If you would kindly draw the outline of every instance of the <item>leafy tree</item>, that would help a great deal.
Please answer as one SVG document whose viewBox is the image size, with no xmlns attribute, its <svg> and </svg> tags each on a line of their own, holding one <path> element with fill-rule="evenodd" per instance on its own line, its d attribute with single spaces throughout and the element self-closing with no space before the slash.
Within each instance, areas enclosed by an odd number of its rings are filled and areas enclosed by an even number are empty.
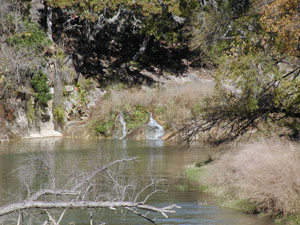
<svg viewBox="0 0 300 225">
<path fill-rule="evenodd" d="M 60 8 L 62 10 L 74 19 L 79 17 L 90 21 L 94 23 L 112 23 L 122 18 L 122 14 L 130 14 L 131 26 L 132 32 L 138 32 L 142 35 L 153 35 L 155 38 L 164 40 L 173 43 L 176 39 L 176 35 L 173 28 L 176 24 L 183 24 L 186 19 L 190 16 L 191 12 L 197 9 L 198 4 L 196 0 L 165 0 L 167 1 L 153 0 L 149 1 L 145 0 L 136 1 L 120 0 L 111 1 L 109 0 L 100 0 L 86 1 L 80 0 L 76 1 L 70 0 L 48 0 L 47 4 L 52 7 Z"/>
<path fill-rule="evenodd" d="M 152 80 L 138 72 L 150 65 L 154 65 L 158 67 L 168 67 L 178 71 L 180 66 L 184 67 L 180 61 L 182 58 L 182 52 L 187 50 L 182 47 L 184 32 L 183 28 L 184 24 L 188 22 L 193 11 L 197 9 L 198 3 L 196 0 L 173 0 L 161 1 L 157 0 L 147 1 L 146 0 L 138 1 L 117 0 L 115 1 L 72 1 L 68 0 L 62 1 L 52 0 L 48 0 L 47 3 L 50 8 L 53 8 L 53 39 L 58 43 L 63 42 L 67 52 L 72 55 L 75 63 L 76 70 L 86 77 L 97 77 L 102 84 L 106 84 L 116 80 L 127 83 L 143 82 L 145 78 L 149 83 Z"/>
<path fill-rule="evenodd" d="M 300 34 L 300 12 L 299 14 L 300 6 L 298 0 L 274 0 L 264 7 L 262 14 L 261 21 L 266 31 L 274 35 L 276 43 L 281 52 L 299 56 L 300 54 L 299 48 Z"/>
<path fill-rule="evenodd" d="M 298 76 L 300 75 L 300 67 L 286 74 L 280 73 L 272 59 L 262 53 L 257 54 L 252 54 L 244 55 L 230 59 L 219 67 L 217 74 L 217 91 L 215 95 L 208 98 L 200 116 L 190 123 L 185 125 L 181 130 L 182 138 L 182 142 L 190 143 L 195 137 L 199 133 L 205 134 L 206 140 L 211 143 L 218 144 L 225 142 L 229 142 L 238 139 L 247 133 L 258 128 L 260 124 L 280 121 L 280 122 L 290 128 L 295 119 L 300 119 L 300 80 Z"/>
<path fill-rule="evenodd" d="M 6 2 L 8 10 L 2 13 L 3 19 L 0 24 L 1 36 L 2 39 L 7 45 L 2 45 L 0 57 L 0 73 L 4 84 L 1 90 L 0 94 L 4 99 L 11 98 L 18 96 L 30 95 L 30 77 L 27 76 L 29 71 L 38 71 L 42 68 L 46 67 L 46 64 L 44 56 L 44 49 L 48 47 L 51 43 L 44 32 L 37 23 L 33 22 L 25 15 L 21 14 L 17 9 L 21 7 L 25 3 L 17 1 L 13 2 L 8 1 Z"/>
<path fill-rule="evenodd" d="M 195 18 L 193 22 L 193 29 L 192 34 L 193 38 L 190 45 L 191 49 L 198 49 L 216 63 L 219 64 L 217 58 L 230 52 L 231 56 L 234 47 L 241 49 L 244 49 L 240 53 L 244 54 L 252 47 L 253 49 L 256 44 L 254 42 L 261 30 L 258 24 L 257 13 L 253 12 L 249 13 L 248 10 L 251 5 L 248 0 L 228 0 L 224 1 L 216 0 L 210 1 L 202 1 L 204 2 L 199 13 L 195 15 Z"/>
</svg>

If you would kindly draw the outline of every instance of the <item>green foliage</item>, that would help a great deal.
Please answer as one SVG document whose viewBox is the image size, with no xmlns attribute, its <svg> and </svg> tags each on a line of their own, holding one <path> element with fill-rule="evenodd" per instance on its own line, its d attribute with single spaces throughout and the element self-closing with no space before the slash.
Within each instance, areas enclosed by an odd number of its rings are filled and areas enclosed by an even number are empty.
<svg viewBox="0 0 300 225">
<path fill-rule="evenodd" d="M 126 122 L 127 126 L 127 129 L 130 131 L 148 122 L 149 116 L 149 109 L 148 109 L 145 107 L 140 105 L 136 105 L 132 107 L 133 108 L 127 106 L 127 108 L 125 105 L 124 114 L 124 118 Z"/>
<path fill-rule="evenodd" d="M 21 26 L 20 32 L 18 29 L 18 32 L 13 34 L 12 36 L 7 39 L 7 42 L 12 45 L 18 48 L 30 48 L 39 51 L 45 47 L 51 44 L 51 42 L 47 37 L 44 31 L 40 28 L 38 24 L 26 20 L 22 22 L 24 23 L 17 26 Z"/>
<path fill-rule="evenodd" d="M 138 28 L 141 35 L 153 35 L 156 39 L 161 40 L 161 39 L 168 42 L 172 42 L 177 39 L 176 31 L 174 28 L 178 27 L 173 18 L 175 15 L 180 17 L 187 18 L 191 15 L 191 12 L 196 10 L 198 6 L 198 2 L 195 0 L 167 0 L 163 1 L 155 0 L 150 1 L 146 0 L 135 1 L 121 0 L 112 1 L 108 0 L 79 1 L 65 0 L 62 1 L 58 0 L 48 0 L 47 3 L 54 7 L 58 7 L 76 16 L 80 15 L 80 16 L 93 22 L 98 19 L 99 15 L 104 11 L 112 14 L 112 15 L 116 14 L 119 8 L 123 8 L 132 13 L 136 19 L 140 21 L 138 26 L 134 25 L 135 29 Z"/>
<path fill-rule="evenodd" d="M 230 208 L 233 208 L 239 211 L 246 212 L 244 213 L 254 214 L 258 212 L 256 204 L 254 203 L 249 199 L 240 199 L 236 201 L 235 201 L 232 207 Z"/>
<path fill-rule="evenodd" d="M 110 133 L 112 129 L 114 124 L 113 120 L 108 120 L 106 121 L 105 121 L 101 123 L 96 125 L 95 130 L 97 134 L 100 134 L 106 137 L 109 136 Z"/>
<path fill-rule="evenodd" d="M 277 224 L 281 224 L 296 225 L 300 225 L 300 215 L 298 212 L 298 214 L 286 216 L 282 216 L 278 218 L 275 219 L 277 220 L 275 220 Z"/>
<path fill-rule="evenodd" d="M 50 92 L 50 88 L 48 84 L 48 79 L 45 73 L 42 73 L 44 72 L 40 70 L 32 77 L 31 82 L 32 88 L 34 89 L 35 93 L 35 95 L 34 95 L 37 102 L 43 106 L 47 106 L 48 101 L 52 99 L 52 95 Z"/>
<path fill-rule="evenodd" d="M 85 89 L 80 88 L 80 87 L 79 85 L 78 92 L 80 97 L 80 101 L 82 104 L 86 103 L 86 97 L 88 93 Z"/>
<path fill-rule="evenodd" d="M 189 187 L 190 186 L 186 183 L 183 184 L 179 185 L 178 184 L 177 188 L 179 191 L 184 192 L 188 191 Z"/>
<path fill-rule="evenodd" d="M 166 107 L 162 106 L 157 106 L 159 107 L 156 107 L 154 111 L 156 115 L 159 115 L 157 116 L 164 114 L 166 111 Z"/>
<path fill-rule="evenodd" d="M 199 181 L 200 174 L 201 175 L 205 170 L 204 168 L 194 167 L 190 168 L 189 168 L 185 170 L 184 174 L 188 180 L 190 180 L 195 182 Z"/>
<path fill-rule="evenodd" d="M 58 47 L 55 55 L 56 60 L 59 62 L 63 62 L 64 59 L 65 61 L 66 56 L 65 51 L 64 53 L 63 49 L 59 48 Z M 65 68 L 68 69 L 68 67 Z"/>
<path fill-rule="evenodd" d="M 216 42 L 213 46 L 212 44 L 209 54 L 211 58 L 214 58 L 215 56 L 219 56 L 223 54 L 223 53 L 229 49 L 230 49 L 230 42 L 225 40 L 224 40 Z"/>
<path fill-rule="evenodd" d="M 222 2 L 219 6 L 207 6 L 200 14 L 195 17 L 195 23 L 193 24 L 194 30 L 192 34 L 193 36 L 193 40 L 189 46 L 193 49 L 197 49 L 209 56 L 211 60 L 217 64 L 221 64 L 227 61 L 227 57 L 233 58 L 242 55 L 255 54 L 265 48 L 265 32 L 262 28 L 260 22 L 260 15 L 254 10 L 250 10 L 245 13 L 237 13 L 237 11 L 244 12 L 248 7 L 248 0 L 230 0 Z M 237 2 L 242 2 L 244 6 L 235 3 Z"/>
<path fill-rule="evenodd" d="M 275 38 L 276 46 L 280 52 L 285 53 L 292 55 L 300 56 L 299 45 L 300 31 L 299 27 L 300 25 L 299 4 L 299 0 L 274 0 L 265 5 L 262 11 L 261 23 L 265 30 L 269 33 Z"/>
<path fill-rule="evenodd" d="M 239 93 L 239 101 L 241 101 L 244 107 L 236 110 L 243 110 L 248 113 L 250 113 L 258 109 L 259 105 L 258 104 L 259 93 L 263 92 L 263 90 L 267 84 L 271 82 L 272 80 L 279 79 L 279 73 L 276 67 L 270 58 L 261 53 L 259 54 L 255 54 L 243 55 L 239 57 L 227 60 L 227 63 L 222 64 L 219 68 L 216 74 L 217 81 L 220 88 L 223 84 L 230 86 L 229 90 L 226 92 L 234 92 Z M 275 94 L 274 98 L 278 96 Z"/>
<path fill-rule="evenodd" d="M 162 2 L 158 0 L 150 0 L 152 1 L 142 0 L 138 1 L 118 0 L 113 1 L 107 0 L 101 0 L 85 1 L 81 0 L 77 1 L 69 0 L 47 0 L 47 3 L 52 6 L 57 7 L 64 9 L 73 9 L 77 13 L 84 16 L 89 19 L 94 19 L 94 17 L 97 13 L 101 13 L 104 9 L 115 10 L 121 6 L 134 9 L 139 11 L 143 16 L 150 16 L 162 14 L 164 10 L 179 16 L 183 15 L 187 16 L 190 12 L 189 10 L 194 9 L 198 7 L 197 1 L 191 0 L 166 0 Z"/>
<path fill-rule="evenodd" d="M 76 84 L 76 88 L 78 92 L 81 104 L 85 104 L 87 101 L 87 99 L 86 98 L 89 90 L 93 89 L 96 85 L 95 81 L 91 79 L 86 79 L 82 77 L 78 80 L 78 83 Z"/>
<path fill-rule="evenodd" d="M 65 124 L 65 115 L 64 110 L 62 106 L 58 106 L 53 110 L 53 114 L 54 118 L 61 126 Z"/>
</svg>

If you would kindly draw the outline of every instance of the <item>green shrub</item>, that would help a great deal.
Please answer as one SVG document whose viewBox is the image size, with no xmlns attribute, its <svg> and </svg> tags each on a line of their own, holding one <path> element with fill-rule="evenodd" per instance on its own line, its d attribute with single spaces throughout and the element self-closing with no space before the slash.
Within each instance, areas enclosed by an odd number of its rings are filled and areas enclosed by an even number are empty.
<svg viewBox="0 0 300 225">
<path fill-rule="evenodd" d="M 27 20 L 26 19 L 23 23 L 25 24 L 20 24 L 23 29 L 22 28 L 20 33 L 16 33 L 7 39 L 7 42 L 12 45 L 18 48 L 30 47 L 31 49 L 40 50 L 45 47 L 51 44 L 51 42 L 47 37 L 46 33 L 41 29 L 37 23 L 31 22 Z"/>
<path fill-rule="evenodd" d="M 139 105 L 135 105 L 135 106 L 128 108 L 125 110 L 124 111 L 126 124 L 129 131 L 134 129 L 148 122 L 149 116 L 149 112 L 147 108 L 143 106 Z"/>
<path fill-rule="evenodd" d="M 58 106 L 53 110 L 53 114 L 54 118 L 60 125 L 64 125 L 65 123 L 65 114 L 63 109 L 62 106 Z"/>
<path fill-rule="evenodd" d="M 113 127 L 114 122 L 111 120 L 107 120 L 109 121 L 104 121 L 104 122 L 97 125 L 96 124 L 95 130 L 97 134 L 100 134 L 106 137 L 110 135 L 109 134 Z"/>
<path fill-rule="evenodd" d="M 46 75 L 41 70 L 33 76 L 31 80 L 31 85 L 35 92 L 34 96 L 37 102 L 43 106 L 47 106 L 48 101 L 52 99 L 52 95 L 50 92 L 50 88 L 48 84 L 48 79 Z"/>
</svg>

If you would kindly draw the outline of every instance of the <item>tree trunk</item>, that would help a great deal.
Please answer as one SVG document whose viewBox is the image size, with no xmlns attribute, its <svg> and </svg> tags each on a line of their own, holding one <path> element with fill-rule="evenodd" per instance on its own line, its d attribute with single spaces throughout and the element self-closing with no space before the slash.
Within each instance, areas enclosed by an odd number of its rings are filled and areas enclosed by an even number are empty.
<svg viewBox="0 0 300 225">
<path fill-rule="evenodd" d="M 142 55 L 146 50 L 149 42 L 152 36 L 146 36 L 146 37 L 143 41 L 143 42 L 138 51 L 138 53 L 137 51 L 133 58 L 133 61 L 136 62 Z"/>
<path fill-rule="evenodd" d="M 46 20 L 45 18 L 46 25 L 46 29 L 48 38 L 52 41 L 53 41 L 52 32 L 52 7 L 48 6 L 45 0 L 44 3 L 44 11 L 46 15 Z"/>
</svg>

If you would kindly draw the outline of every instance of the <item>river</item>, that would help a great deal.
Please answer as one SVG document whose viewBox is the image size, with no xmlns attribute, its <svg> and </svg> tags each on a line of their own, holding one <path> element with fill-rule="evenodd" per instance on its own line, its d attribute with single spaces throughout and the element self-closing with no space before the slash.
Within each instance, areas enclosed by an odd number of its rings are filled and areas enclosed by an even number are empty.
<svg viewBox="0 0 300 225">
<path fill-rule="evenodd" d="M 199 191 L 196 185 L 190 184 L 182 188 L 183 184 L 188 182 L 181 176 L 185 165 L 197 162 L 206 158 L 208 150 L 198 147 L 198 150 L 180 151 L 173 145 L 164 143 L 160 141 L 102 140 L 70 139 L 56 138 L 46 138 L 42 139 L 21 140 L 0 144 L 0 189 L 1 197 L 0 201 L 1 205 L 16 201 L 16 197 L 20 191 L 21 183 L 25 180 L 32 186 L 37 187 L 41 185 L 43 178 L 43 172 L 37 167 L 33 165 L 32 158 L 45 157 L 49 162 L 49 166 L 54 168 L 55 174 L 58 180 L 66 180 L 69 175 L 70 171 L 78 173 L 94 168 L 99 161 L 109 162 L 118 159 L 132 157 L 138 157 L 138 161 L 132 169 L 131 177 L 141 184 L 148 182 L 149 177 L 163 178 L 166 180 L 164 187 L 168 189 L 168 193 L 161 193 L 153 196 L 149 203 L 156 206 L 163 206 L 175 203 L 181 207 L 176 214 L 169 214 L 169 218 L 164 218 L 156 214 L 156 222 L 159 224 L 190 224 L 223 225 L 272 225 L 273 223 L 269 218 L 259 218 L 254 215 L 249 215 L 218 207 L 214 199 L 210 196 Z M 103 210 L 97 213 L 96 219 L 112 225 L 123 224 L 150 224 L 147 221 L 130 213 L 112 212 L 108 210 Z M 89 215 L 86 211 L 70 210 L 64 218 L 62 224 L 89 224 Z M 27 218 L 27 222 L 32 221 Z M 10 220 L 7 224 L 11 224 Z"/>
</svg>

